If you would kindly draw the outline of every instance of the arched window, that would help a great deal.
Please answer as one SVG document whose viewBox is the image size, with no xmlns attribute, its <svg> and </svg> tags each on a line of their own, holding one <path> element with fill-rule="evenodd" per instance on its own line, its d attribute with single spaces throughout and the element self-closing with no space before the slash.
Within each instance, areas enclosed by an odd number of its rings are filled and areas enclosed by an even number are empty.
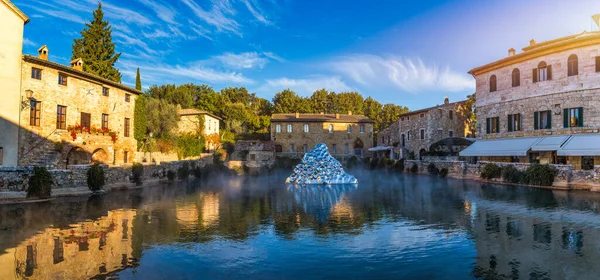
<svg viewBox="0 0 600 280">
<path fill-rule="evenodd" d="M 567 63 L 568 69 L 568 76 L 574 76 L 578 75 L 578 59 L 577 55 L 573 54 L 569 56 L 568 61 L 568 65 Z"/>
<path fill-rule="evenodd" d="M 516 87 L 520 86 L 520 70 L 517 68 L 515 68 L 512 72 L 512 87 Z"/>
<path fill-rule="evenodd" d="M 497 80 L 496 75 L 492 75 L 489 80 L 490 90 L 490 92 L 495 92 L 497 89 Z"/>
<path fill-rule="evenodd" d="M 534 70 L 534 82 L 540 81 L 552 80 L 551 75 L 552 77 L 551 70 L 551 66 L 549 66 L 543 61 L 538 64 L 538 68 Z"/>
<path fill-rule="evenodd" d="M 333 133 L 334 128 L 333 124 L 329 124 L 329 133 Z"/>
</svg>

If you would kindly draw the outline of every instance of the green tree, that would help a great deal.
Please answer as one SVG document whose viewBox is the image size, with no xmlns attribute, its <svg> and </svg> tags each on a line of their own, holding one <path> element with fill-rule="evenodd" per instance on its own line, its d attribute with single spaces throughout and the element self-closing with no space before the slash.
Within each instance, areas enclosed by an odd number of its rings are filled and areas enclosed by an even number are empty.
<svg viewBox="0 0 600 280">
<path fill-rule="evenodd" d="M 309 101 L 312 113 L 320 113 L 322 112 L 327 114 L 332 113 L 330 109 L 330 104 L 331 106 L 329 94 L 330 96 L 330 92 L 325 89 L 321 89 L 313 92 L 312 96 L 308 99 L 311 101 Z M 331 93 L 334 94 L 336 93 Z"/>
<path fill-rule="evenodd" d="M 153 138 L 166 138 L 171 136 L 173 131 L 177 128 L 178 116 L 177 109 L 175 105 L 171 104 L 165 100 L 158 99 L 154 98 L 150 98 L 147 100 L 146 111 L 148 132 L 153 133 Z"/>
<path fill-rule="evenodd" d="M 274 96 L 273 101 L 273 113 L 296 113 L 294 112 L 302 113 L 306 113 L 310 112 L 310 101 L 299 96 L 296 93 L 289 89 L 279 92 Z"/>
<path fill-rule="evenodd" d="M 142 90 L 142 86 L 140 74 L 140 70 L 138 66 L 136 74 L 136 84 L 135 88 L 140 91 Z"/>
<path fill-rule="evenodd" d="M 474 93 L 472 94 L 467 96 L 467 99 L 464 108 L 460 108 L 459 113 L 464 115 L 466 119 L 467 123 L 468 135 L 469 133 L 472 138 L 476 137 L 477 130 L 476 125 L 477 127 L 476 109 L 475 105 L 476 101 L 476 94 Z"/>
<path fill-rule="evenodd" d="M 81 32 L 81 38 L 75 39 L 72 48 L 72 59 L 83 58 L 83 71 L 117 82 L 121 83 L 121 73 L 114 66 L 122 53 L 115 53 L 115 45 L 112 41 L 112 34 L 111 25 L 103 19 L 102 5 L 98 2 L 98 7 L 93 13 L 93 18 Z"/>
<path fill-rule="evenodd" d="M 139 95 L 135 100 L 134 115 L 134 137 L 138 142 L 138 148 L 141 146 L 146 137 L 148 127 L 146 115 L 147 111 L 146 105 L 147 97 L 143 95 Z"/>
</svg>

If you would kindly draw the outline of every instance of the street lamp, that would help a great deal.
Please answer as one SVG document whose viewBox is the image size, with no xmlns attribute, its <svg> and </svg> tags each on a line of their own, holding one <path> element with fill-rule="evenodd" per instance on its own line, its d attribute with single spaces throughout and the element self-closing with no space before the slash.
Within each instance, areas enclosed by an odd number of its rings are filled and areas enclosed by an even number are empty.
<svg viewBox="0 0 600 280">
<path fill-rule="evenodd" d="M 23 110 L 30 106 L 30 102 L 33 98 L 33 91 L 28 89 L 29 90 L 25 90 L 26 99 L 22 99 L 21 104 L 21 110 Z"/>
</svg>

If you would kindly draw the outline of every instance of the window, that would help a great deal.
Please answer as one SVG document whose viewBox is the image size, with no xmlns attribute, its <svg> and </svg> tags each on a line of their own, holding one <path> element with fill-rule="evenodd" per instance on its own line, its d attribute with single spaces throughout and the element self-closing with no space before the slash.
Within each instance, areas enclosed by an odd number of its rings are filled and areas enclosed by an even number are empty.
<svg viewBox="0 0 600 280">
<path fill-rule="evenodd" d="M 332 144 L 332 152 L 333 154 L 337 154 L 337 145 L 336 144 Z"/>
<path fill-rule="evenodd" d="M 67 107 L 65 106 L 58 105 L 57 108 L 57 115 L 56 128 L 59 129 L 66 129 L 66 113 Z"/>
<path fill-rule="evenodd" d="M 128 151 L 124 151 L 124 161 L 123 159 L 124 164 L 128 163 Z"/>
<path fill-rule="evenodd" d="M 420 113 L 420 118 L 424 118 L 425 114 L 423 112 L 421 115 Z"/>
<path fill-rule="evenodd" d="M 304 132 L 307 133 L 309 132 L 309 124 L 304 124 L 303 128 L 304 126 Z"/>
<path fill-rule="evenodd" d="M 101 125 L 102 129 L 108 129 L 108 114 L 102 114 L 102 121 Z"/>
<path fill-rule="evenodd" d="M 291 153 L 294 153 L 295 149 L 294 148 L 294 144 L 290 144 L 289 149 Z"/>
<path fill-rule="evenodd" d="M 517 68 L 515 68 L 512 72 L 512 87 L 519 87 L 520 85 L 520 70 Z"/>
<path fill-rule="evenodd" d="M 351 133 L 352 132 L 352 128 L 350 124 L 348 124 L 347 127 L 347 133 Z"/>
<path fill-rule="evenodd" d="M 451 110 L 449 110 L 449 119 L 452 120 L 453 120 L 453 111 Z"/>
<path fill-rule="evenodd" d="M 510 114 L 512 115 L 508 115 L 507 126 L 507 128 L 508 132 L 521 131 L 521 119 L 520 114 Z"/>
<path fill-rule="evenodd" d="M 350 152 L 349 148 L 349 144 L 347 143 L 346 142 L 344 147 L 345 149 L 345 154 L 349 154 Z"/>
<path fill-rule="evenodd" d="M 334 129 L 333 124 L 329 124 L 329 133 L 333 133 Z"/>
<path fill-rule="evenodd" d="M 103 87 L 102 90 L 102 95 L 105 96 L 109 96 L 109 88 Z"/>
<path fill-rule="evenodd" d="M 575 127 L 583 127 L 583 107 L 579 107 L 577 108 L 565 108 L 564 111 L 564 128 Z"/>
<path fill-rule="evenodd" d="M 492 75 L 489 80 L 489 82 L 490 92 L 494 92 L 497 91 L 497 80 L 496 75 Z"/>
<path fill-rule="evenodd" d="M 281 131 L 281 125 L 280 124 L 276 124 L 275 127 L 275 131 L 276 133 L 280 133 Z"/>
<path fill-rule="evenodd" d="M 0 147 L 0 166 L 3 165 L 3 147 Z"/>
<path fill-rule="evenodd" d="M 499 117 L 491 117 L 486 119 L 486 133 L 488 134 L 495 133 L 499 133 Z"/>
<path fill-rule="evenodd" d="M 124 137 L 130 137 L 130 118 L 125 118 L 124 121 Z"/>
<path fill-rule="evenodd" d="M 536 112 L 534 114 L 534 129 L 551 129 L 552 125 L 551 120 L 552 122 L 552 117 L 551 119 L 552 114 L 550 110 L 546 110 L 548 111 L 544 111 Z"/>
<path fill-rule="evenodd" d="M 568 57 L 568 64 L 567 62 L 568 70 L 568 76 L 574 76 L 578 75 L 578 59 L 577 55 L 573 54 Z"/>
<path fill-rule="evenodd" d="M 584 170 L 593 170 L 594 168 L 594 157 L 592 156 L 582 156 L 581 167 Z"/>
<path fill-rule="evenodd" d="M 365 131 L 365 126 L 364 125 L 360 125 L 360 133 L 364 133 Z"/>
<path fill-rule="evenodd" d="M 59 73 L 58 78 L 58 84 L 61 85 L 66 86 L 67 84 L 67 76 L 65 74 Z"/>
<path fill-rule="evenodd" d="M 131 95 L 129 94 L 125 94 L 125 102 L 130 102 Z"/>
<path fill-rule="evenodd" d="M 410 131 L 407 131 L 407 141 L 410 141 Z"/>
<path fill-rule="evenodd" d="M 308 148 L 307 144 L 304 144 L 303 147 L 303 152 L 306 153 L 308 152 Z"/>
<path fill-rule="evenodd" d="M 41 116 L 41 102 L 35 100 L 31 100 L 30 103 L 30 125 L 33 126 L 40 126 Z"/>
<path fill-rule="evenodd" d="M 596 65 L 595 69 L 596 67 L 596 72 L 600 72 L 600 56 L 596 56 Z"/>
<path fill-rule="evenodd" d="M 548 65 L 543 61 L 538 64 L 538 68 L 534 69 L 533 70 L 533 81 L 534 83 L 544 81 L 553 79 L 552 78 L 552 72 L 551 65 Z"/>
<path fill-rule="evenodd" d="M 287 124 L 287 131 L 288 133 L 292 133 L 293 126 L 291 125 L 293 124 Z"/>
<path fill-rule="evenodd" d="M 426 130 L 422 129 L 420 131 L 420 139 L 423 140 L 425 139 L 425 131 Z"/>
<path fill-rule="evenodd" d="M 80 123 L 82 127 L 90 128 L 91 122 L 91 117 L 90 113 L 87 113 L 81 112 L 81 118 Z"/>
<path fill-rule="evenodd" d="M 31 74 L 31 78 L 41 80 L 41 75 L 42 70 L 38 68 L 32 68 Z"/>
<path fill-rule="evenodd" d="M 454 131 L 450 130 L 448 132 L 448 137 L 453 137 L 453 132 Z"/>
</svg>

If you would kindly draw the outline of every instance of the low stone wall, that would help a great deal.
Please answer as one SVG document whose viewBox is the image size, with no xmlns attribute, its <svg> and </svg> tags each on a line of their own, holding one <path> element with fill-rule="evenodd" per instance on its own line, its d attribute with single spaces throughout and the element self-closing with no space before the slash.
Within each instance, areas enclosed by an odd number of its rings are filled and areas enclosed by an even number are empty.
<svg viewBox="0 0 600 280">
<path fill-rule="evenodd" d="M 87 172 L 91 165 L 73 165 L 67 170 L 48 170 L 52 176 L 53 180 L 52 189 L 87 187 Z M 0 191 L 26 191 L 29 180 L 33 173 L 33 167 L 0 167 Z M 186 161 L 192 169 L 193 166 L 202 167 L 212 162 L 212 156 L 207 156 L 197 160 L 187 160 L 181 161 L 163 162 L 159 164 L 144 164 L 144 169 L 143 180 L 160 179 L 165 178 L 168 171 L 177 171 Z M 105 172 L 106 180 L 106 184 L 126 183 L 130 183 L 130 178 L 132 174 L 132 166 L 112 166 L 102 165 Z"/>
<path fill-rule="evenodd" d="M 153 153 L 147 152 L 135 152 L 135 162 L 146 163 L 156 163 L 158 164 L 163 162 L 167 162 L 180 161 L 179 157 L 178 157 L 177 153 L 171 153 L 151 152 Z M 186 158 L 183 160 L 196 160 L 213 155 L 210 153 L 204 153 L 199 156 Z"/>
</svg>

